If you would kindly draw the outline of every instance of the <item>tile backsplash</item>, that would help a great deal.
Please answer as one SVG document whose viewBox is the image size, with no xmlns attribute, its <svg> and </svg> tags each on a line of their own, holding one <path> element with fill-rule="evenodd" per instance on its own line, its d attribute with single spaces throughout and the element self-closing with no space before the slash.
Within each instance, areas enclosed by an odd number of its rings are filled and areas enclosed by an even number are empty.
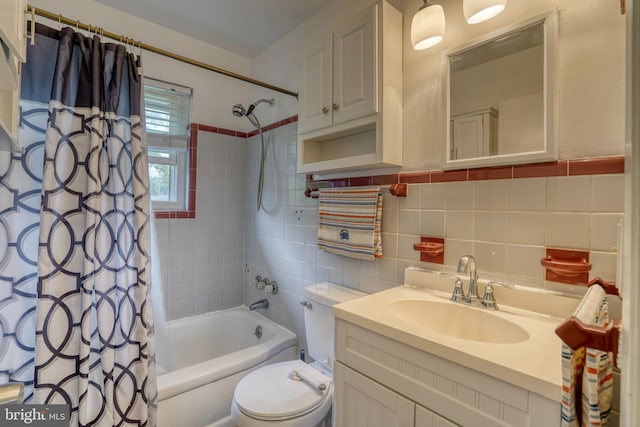
<svg viewBox="0 0 640 427">
<path fill-rule="evenodd" d="M 540 263 L 547 246 L 585 250 L 590 251 L 592 266 L 590 277 L 599 276 L 608 281 L 616 281 L 617 227 L 623 212 L 623 174 L 538 177 L 473 181 L 409 184 L 407 198 L 385 195 L 383 205 L 383 258 L 374 262 L 357 260 L 326 253 L 316 249 L 317 200 L 304 198 L 305 177 L 295 173 L 296 124 L 272 130 L 275 149 L 267 167 L 281 171 L 279 175 L 274 173 L 266 180 L 265 187 L 274 192 L 281 191 L 287 194 L 286 202 L 271 213 L 255 212 L 253 204 L 257 179 L 254 173 L 247 173 L 245 197 L 245 257 L 246 273 L 242 279 L 243 301 L 246 305 L 265 296 L 249 283 L 254 275 L 265 275 L 281 284 L 281 294 L 268 297 L 273 304 L 266 314 L 285 326 L 294 329 L 302 341 L 304 328 L 300 302 L 304 285 L 327 280 L 367 292 L 373 292 L 401 284 L 405 267 L 412 266 L 453 271 L 460 256 L 470 253 L 476 256 L 480 278 L 504 280 L 522 285 L 571 292 L 582 292 L 581 288 L 544 281 L 545 272 Z M 418 253 L 412 247 L 422 236 L 445 237 L 445 266 L 420 262 Z M 248 144 L 249 164 L 257 159 L 257 144 Z"/>
<path fill-rule="evenodd" d="M 267 210 L 256 211 L 256 193 L 258 177 L 260 140 L 258 135 L 223 135 L 206 129 L 198 132 L 197 214 L 195 219 L 157 219 L 161 267 L 168 319 L 176 318 L 240 304 L 249 304 L 266 296 L 250 284 L 255 275 L 266 276 L 280 284 L 280 294 L 267 296 L 271 304 L 265 314 L 305 338 L 301 301 L 304 285 L 328 280 L 368 292 L 373 292 L 402 284 L 404 267 L 413 266 L 453 271 L 460 256 L 470 252 L 476 256 L 480 278 L 503 280 L 532 287 L 580 292 L 580 288 L 544 281 L 544 270 L 540 264 L 547 246 L 590 251 L 592 266 L 590 277 L 600 276 L 606 280 L 616 281 L 618 223 L 623 217 L 623 177 L 622 173 L 572 176 L 560 176 L 409 184 L 406 199 L 385 195 L 383 207 L 383 258 L 374 262 L 355 260 L 319 251 L 316 247 L 317 200 L 304 197 L 307 176 L 295 173 L 297 128 L 295 122 L 264 132 L 267 146 L 266 171 L 263 200 Z M 419 253 L 412 248 L 421 236 L 445 237 L 445 265 L 419 262 Z"/>
</svg>

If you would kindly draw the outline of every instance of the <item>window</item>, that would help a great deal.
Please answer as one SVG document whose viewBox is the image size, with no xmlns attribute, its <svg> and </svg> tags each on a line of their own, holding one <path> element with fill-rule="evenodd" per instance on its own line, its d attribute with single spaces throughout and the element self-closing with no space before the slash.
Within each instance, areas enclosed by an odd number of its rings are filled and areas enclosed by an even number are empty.
<svg viewBox="0 0 640 427">
<path fill-rule="evenodd" d="M 149 167 L 150 193 L 153 209 L 157 211 L 181 211 L 186 210 L 188 178 L 188 145 L 191 99 L 192 89 L 163 82 L 155 79 L 145 78 L 144 87 L 144 95 L 145 127 L 147 135 Z"/>
</svg>

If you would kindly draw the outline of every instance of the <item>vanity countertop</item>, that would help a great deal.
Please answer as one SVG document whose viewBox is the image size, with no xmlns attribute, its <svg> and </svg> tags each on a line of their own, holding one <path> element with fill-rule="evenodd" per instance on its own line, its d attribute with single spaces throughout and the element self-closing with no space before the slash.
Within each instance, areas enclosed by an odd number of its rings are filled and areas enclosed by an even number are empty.
<svg viewBox="0 0 640 427">
<path fill-rule="evenodd" d="M 561 367 L 561 341 L 553 331 L 565 318 L 552 315 L 530 312 L 517 308 L 500 305 L 500 310 L 492 311 L 477 307 L 468 307 L 469 310 L 480 310 L 511 321 L 526 330 L 530 338 L 520 342 L 510 343 L 486 342 L 459 338 L 434 332 L 428 325 L 407 321 L 389 309 L 390 303 L 401 300 L 423 300 L 460 305 L 449 301 L 446 293 L 409 285 L 403 285 L 336 305 L 333 310 L 336 317 L 405 344 L 467 367 L 487 374 L 560 403 L 562 382 Z M 572 310 L 573 304 L 569 304 L 566 310 Z M 570 316 L 573 311 L 567 311 L 566 316 Z M 457 322 L 461 319 L 450 319 Z"/>
</svg>

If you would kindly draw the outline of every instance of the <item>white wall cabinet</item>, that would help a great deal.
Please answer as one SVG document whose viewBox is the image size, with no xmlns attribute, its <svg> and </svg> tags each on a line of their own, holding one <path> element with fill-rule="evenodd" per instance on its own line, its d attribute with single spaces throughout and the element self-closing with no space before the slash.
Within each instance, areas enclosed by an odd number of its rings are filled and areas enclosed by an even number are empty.
<svg viewBox="0 0 640 427">
<path fill-rule="evenodd" d="M 497 154 L 498 130 L 498 114 L 496 110 L 491 108 L 481 110 L 452 116 L 451 121 L 451 147 L 450 158 L 451 160 L 483 157 Z"/>
<path fill-rule="evenodd" d="M 331 32 L 311 43 L 302 50 L 300 67 L 301 73 L 300 108 L 298 126 L 298 172 L 332 172 L 402 164 L 402 15 L 384 0 L 379 0 L 361 13 L 340 25 Z"/>
<path fill-rule="evenodd" d="M 13 147 L 17 147 L 17 137 L 19 121 L 19 106 L 20 64 L 26 60 L 26 40 L 24 34 L 25 17 L 24 12 L 26 5 L 26 0 L 2 0 L 0 4 L 0 151 L 8 151 Z"/>
<path fill-rule="evenodd" d="M 503 427 L 560 426 L 560 392 L 556 402 L 502 380 L 457 364 L 340 319 L 336 319 L 335 406 L 335 427 L 370 426 L 390 426 L 443 427 L 462 426 L 485 427 Z M 384 415 L 391 420 L 388 424 L 379 421 Z M 363 412 L 371 412 L 377 415 L 367 415 Z"/>
</svg>

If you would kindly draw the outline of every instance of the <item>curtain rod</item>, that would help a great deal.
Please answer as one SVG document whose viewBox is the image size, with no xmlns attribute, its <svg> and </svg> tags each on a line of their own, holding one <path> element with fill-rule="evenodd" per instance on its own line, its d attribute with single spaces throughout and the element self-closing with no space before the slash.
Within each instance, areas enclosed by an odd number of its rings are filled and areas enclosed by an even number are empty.
<svg viewBox="0 0 640 427">
<path fill-rule="evenodd" d="M 236 79 L 298 98 L 298 93 L 239 74 L 196 60 L 138 41 L 128 37 L 107 31 L 102 28 L 85 24 L 77 20 L 73 20 L 62 15 L 53 13 L 30 5 L 27 8 L 26 13 L 39 16 L 68 25 L 104 36 L 114 40 L 119 40 L 124 43 L 136 47 L 201 68 Z"/>
</svg>

